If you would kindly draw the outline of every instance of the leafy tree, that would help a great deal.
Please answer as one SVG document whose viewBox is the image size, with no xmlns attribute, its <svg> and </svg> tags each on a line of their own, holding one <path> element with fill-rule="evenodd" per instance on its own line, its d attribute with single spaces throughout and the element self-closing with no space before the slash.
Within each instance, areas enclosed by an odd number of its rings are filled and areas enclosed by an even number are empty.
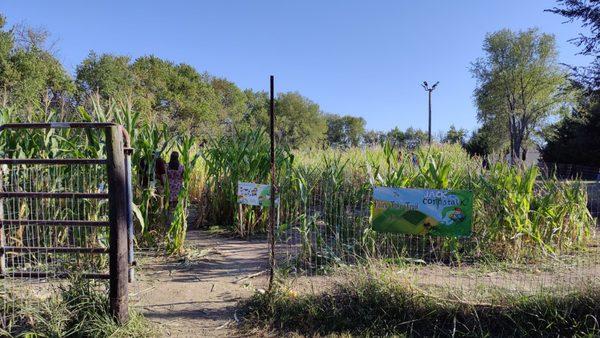
<svg viewBox="0 0 600 338">
<path fill-rule="evenodd" d="M 464 144 L 467 131 L 464 129 L 458 129 L 453 125 L 451 125 L 450 128 L 446 134 L 443 138 L 442 141 L 446 143 L 453 143 Z"/>
<path fill-rule="evenodd" d="M 380 144 L 384 141 L 386 136 L 384 132 L 371 130 L 366 132 L 365 132 L 363 136 L 364 143 L 369 146 L 375 146 Z"/>
<path fill-rule="evenodd" d="M 494 136 L 492 128 L 490 128 L 490 125 L 485 125 L 472 133 L 468 141 L 464 144 L 464 148 L 466 149 L 469 154 L 473 155 L 484 156 L 488 155 L 492 153 L 498 148 L 496 142 L 494 141 L 496 137 Z"/>
<path fill-rule="evenodd" d="M 586 93 L 580 97 L 579 104 L 572 112 L 572 113 L 550 127 L 547 133 L 547 143 L 542 149 L 542 155 L 545 161 L 559 163 L 568 163 L 600 167 L 600 91 Z"/>
<path fill-rule="evenodd" d="M 481 122 L 497 130 L 507 130 L 506 137 L 509 141 L 510 153 L 514 161 L 525 151 L 527 142 L 542 126 L 549 116 L 557 114 L 565 100 L 564 91 L 567 77 L 557 64 L 557 55 L 554 36 L 541 33 L 534 29 L 516 33 L 505 29 L 486 35 L 483 47 L 486 56 L 473 63 L 471 71 L 478 82 L 474 94 L 478 110 L 478 117 Z"/>
<path fill-rule="evenodd" d="M 327 126 L 327 139 L 330 145 L 347 147 L 354 146 L 358 146 L 365 132 L 365 126 L 366 122 L 362 117 L 346 116 L 341 116 L 334 114 L 326 114 Z"/>
<path fill-rule="evenodd" d="M 600 2 L 596 1 L 580 0 L 559 0 L 560 7 L 555 7 L 546 11 L 561 15 L 565 17 L 571 22 L 577 20 L 581 22 L 582 27 L 589 30 L 589 35 L 581 34 L 577 37 L 569 40 L 582 49 L 580 54 L 595 57 L 590 66 L 580 68 L 576 67 L 571 67 L 578 81 L 593 89 L 600 89 Z"/>
<path fill-rule="evenodd" d="M 76 69 L 76 84 L 80 93 L 82 98 L 95 93 L 99 94 L 101 98 L 105 99 L 126 93 L 131 95 L 135 83 L 134 78 L 129 66 L 130 58 L 126 56 L 117 56 L 109 54 L 105 54 L 99 55 L 92 51 L 87 56 Z"/>
<path fill-rule="evenodd" d="M 244 124 L 254 128 L 261 126 L 267 128 L 269 125 L 269 94 L 263 91 L 256 92 L 250 89 L 244 90 L 246 108 L 242 119 Z"/>
<path fill-rule="evenodd" d="M 203 132 L 209 134 L 214 133 L 216 124 L 220 122 L 215 112 L 219 109 L 219 104 L 217 96 L 213 89 L 192 66 L 185 64 L 174 65 L 170 62 L 161 60 L 164 64 L 158 65 L 161 63 L 150 64 L 149 68 L 140 67 L 145 71 L 152 72 L 154 66 L 162 67 L 166 67 L 166 72 L 170 74 L 167 78 L 167 90 L 164 92 L 150 92 L 154 97 L 152 108 L 154 112 L 159 113 L 162 111 L 166 112 L 173 120 L 177 121 L 176 127 L 186 129 L 190 128 L 196 133 Z M 139 60 L 134 61 L 134 70 L 136 65 Z M 140 77 L 140 73 L 136 71 L 136 76 Z"/>
<path fill-rule="evenodd" d="M 47 43 L 48 33 L 43 30 L 38 30 L 23 26 L 14 27 L 9 30 L 5 30 L 5 18 L 0 15 L 0 103 L 4 106 L 10 105 L 29 117 L 33 114 L 43 113 L 47 115 L 52 109 L 64 113 L 67 109 L 67 105 L 74 91 L 74 87 L 71 78 L 57 59 L 53 56 Z"/>
<path fill-rule="evenodd" d="M 277 133 L 281 142 L 288 145 L 293 148 L 304 146 L 310 147 L 322 145 L 326 137 L 327 126 L 326 121 L 320 110 L 319 105 L 296 92 L 280 93 L 275 103 L 277 115 Z"/>
<path fill-rule="evenodd" d="M 228 119 L 237 125 L 243 122 L 248 108 L 246 101 L 247 97 L 243 91 L 236 85 L 234 83 L 222 78 L 210 77 L 209 82 L 213 89 L 220 106 L 218 112 L 218 116 L 220 120 Z"/>
<path fill-rule="evenodd" d="M 419 129 L 415 129 L 410 126 L 406 131 L 402 131 L 397 127 L 396 127 L 386 134 L 386 139 L 389 140 L 395 147 L 407 147 L 412 148 L 422 144 L 426 143 L 428 139 L 428 133 Z"/>
</svg>

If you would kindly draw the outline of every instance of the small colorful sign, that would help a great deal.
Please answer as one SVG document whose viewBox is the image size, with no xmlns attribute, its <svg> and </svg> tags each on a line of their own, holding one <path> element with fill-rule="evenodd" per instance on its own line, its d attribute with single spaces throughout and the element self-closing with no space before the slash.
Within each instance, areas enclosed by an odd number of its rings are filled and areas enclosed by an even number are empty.
<svg viewBox="0 0 600 338">
<path fill-rule="evenodd" d="M 262 184 L 243 182 L 238 182 L 237 198 L 239 204 L 251 205 L 255 206 L 270 207 L 270 200 L 271 186 L 267 184 Z M 275 201 L 277 206 L 278 202 L 279 203 L 278 199 Z"/>
<path fill-rule="evenodd" d="M 373 195 L 374 203 L 371 209 L 371 217 L 373 229 L 378 232 L 453 237 L 467 237 L 471 235 L 472 221 L 473 196 L 471 191 L 459 190 L 412 189 L 406 188 L 375 187 Z"/>
</svg>

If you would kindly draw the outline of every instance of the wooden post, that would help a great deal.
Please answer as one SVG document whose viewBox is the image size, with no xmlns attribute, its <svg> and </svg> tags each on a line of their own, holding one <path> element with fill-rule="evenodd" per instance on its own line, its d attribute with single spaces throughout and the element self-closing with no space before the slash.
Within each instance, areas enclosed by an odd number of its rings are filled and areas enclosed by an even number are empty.
<svg viewBox="0 0 600 338">
<path fill-rule="evenodd" d="M 109 294 L 110 308 L 111 313 L 120 324 L 128 322 L 128 242 L 126 170 L 125 165 L 123 136 L 119 126 L 112 126 L 105 129 L 107 150 L 107 162 L 109 190 L 109 202 L 110 246 L 109 258 L 110 286 Z"/>
<path fill-rule="evenodd" d="M 270 75 L 270 80 L 270 157 L 270 164 L 271 178 L 269 216 L 269 245 L 270 249 L 269 254 L 269 262 L 270 266 L 269 275 L 269 290 L 271 290 L 274 281 L 275 259 L 275 234 L 276 208 L 275 204 L 276 198 L 276 189 L 275 185 L 276 183 L 275 152 L 275 142 L 274 127 L 275 123 L 274 106 L 274 76 Z"/>
</svg>

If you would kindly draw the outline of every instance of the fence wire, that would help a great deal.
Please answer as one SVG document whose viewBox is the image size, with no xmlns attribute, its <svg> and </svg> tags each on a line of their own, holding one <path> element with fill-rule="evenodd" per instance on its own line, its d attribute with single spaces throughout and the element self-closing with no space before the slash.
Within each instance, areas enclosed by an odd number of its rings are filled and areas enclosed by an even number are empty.
<svg viewBox="0 0 600 338">
<path fill-rule="evenodd" d="M 87 163 L 31 164 L 0 164 L 0 218 L 0 332 L 11 332 L 10 327 L 23 320 L 22 308 L 54 295 L 66 278 L 74 275 L 105 279 L 108 275 L 108 252 L 109 242 L 107 186 L 108 182 L 106 164 L 91 162 Z"/>
<path fill-rule="evenodd" d="M 591 225 L 592 239 L 582 248 L 518 260 L 489 259 L 476 248 L 481 247 L 477 234 L 467 238 L 451 238 L 415 235 L 380 233 L 373 231 L 370 222 L 370 210 L 372 202 L 372 192 L 370 188 L 352 189 L 326 184 L 320 184 L 309 191 L 286 191 L 284 186 L 281 192 L 282 199 L 276 233 L 277 267 L 280 275 L 296 282 L 301 289 L 320 289 L 325 285 L 345 280 L 343 275 L 337 276 L 336 272 L 356 268 L 391 269 L 400 283 L 430 291 L 440 290 L 480 295 L 492 294 L 502 291 L 530 294 L 542 291 L 556 293 L 569 292 L 600 283 L 600 254 L 596 232 L 598 223 Z M 600 183 L 587 182 L 589 211 L 597 218 L 600 202 Z"/>
</svg>

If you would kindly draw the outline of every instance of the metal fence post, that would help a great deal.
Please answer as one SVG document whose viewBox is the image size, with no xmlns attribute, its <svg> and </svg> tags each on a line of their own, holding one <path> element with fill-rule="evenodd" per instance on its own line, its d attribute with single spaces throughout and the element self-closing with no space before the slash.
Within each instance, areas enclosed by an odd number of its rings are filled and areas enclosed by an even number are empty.
<svg viewBox="0 0 600 338">
<path fill-rule="evenodd" d="M 4 199 L 0 197 L 0 248 L 3 249 L 6 244 L 5 240 L 3 219 L 4 217 Z M 6 273 L 5 256 L 4 252 L 2 249 L 0 252 L 0 279 Z M 0 167 L 0 192 L 4 191 L 3 185 L 4 183 L 3 173 L 3 169 L 4 168 Z"/>
<path fill-rule="evenodd" d="M 109 254 L 110 286 L 109 294 L 110 302 L 110 310 L 112 314 L 119 323 L 124 323 L 128 321 L 128 250 L 127 187 L 123 135 L 119 126 L 112 126 L 105 129 L 106 134 L 107 156 L 107 164 L 109 187 L 109 212 L 110 234 L 110 250 Z"/>
</svg>

